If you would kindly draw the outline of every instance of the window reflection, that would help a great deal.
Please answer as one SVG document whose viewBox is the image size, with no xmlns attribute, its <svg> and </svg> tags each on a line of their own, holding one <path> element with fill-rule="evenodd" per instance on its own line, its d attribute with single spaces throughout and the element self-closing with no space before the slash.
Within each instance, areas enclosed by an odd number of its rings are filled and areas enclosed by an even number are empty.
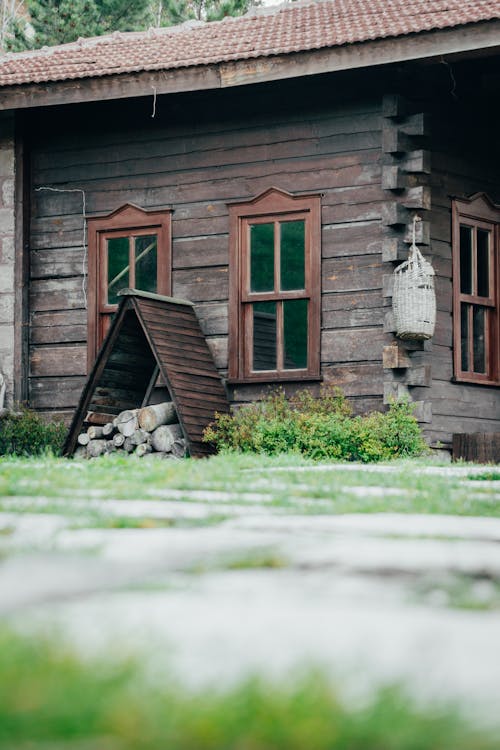
<svg viewBox="0 0 500 750">
<path fill-rule="evenodd" d="M 117 304 L 119 301 L 118 292 L 122 289 L 130 286 L 129 251 L 129 238 L 125 237 L 113 238 L 107 240 L 107 304 Z"/>
<path fill-rule="evenodd" d="M 255 293 L 258 292 L 269 292 L 274 290 L 274 223 L 268 223 L 266 224 L 255 224 L 250 226 L 250 291 Z"/>
<path fill-rule="evenodd" d="M 281 286 L 281 290 L 299 290 L 305 288 L 305 223 L 303 219 L 298 221 L 293 221 L 281 222 L 280 227 L 280 264 Z"/>
<path fill-rule="evenodd" d="M 276 302 L 261 302 L 253 304 L 253 370 L 257 371 L 268 370 L 275 370 L 277 367 L 277 343 L 276 339 L 277 327 L 277 306 Z"/>
</svg>

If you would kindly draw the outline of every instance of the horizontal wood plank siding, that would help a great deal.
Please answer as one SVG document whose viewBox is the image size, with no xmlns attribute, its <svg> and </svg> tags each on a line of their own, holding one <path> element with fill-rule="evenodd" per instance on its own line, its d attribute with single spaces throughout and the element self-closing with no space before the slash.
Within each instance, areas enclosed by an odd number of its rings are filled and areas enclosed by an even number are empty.
<svg viewBox="0 0 500 750">
<path fill-rule="evenodd" d="M 498 170 L 500 152 L 496 130 L 487 113 L 476 106 L 476 82 L 462 80 L 462 97 L 459 116 L 456 105 L 433 102 L 433 134 L 431 187 L 432 193 L 432 211 L 428 212 L 431 225 L 431 258 L 436 274 L 437 316 L 435 333 L 430 354 L 432 369 L 431 388 L 413 388 L 412 393 L 414 400 L 426 400 L 432 402 L 432 424 L 426 432 L 429 441 L 438 441 L 450 448 L 453 433 L 500 432 L 500 391 L 498 387 L 453 382 L 453 330 L 452 321 L 453 307 L 452 284 L 452 197 L 466 197 L 478 192 L 486 192 L 493 201 L 500 202 L 500 176 Z"/>
<path fill-rule="evenodd" d="M 52 187 L 62 191 L 84 190 L 87 214 L 106 214 L 129 201 L 147 209 L 170 208 L 172 212 L 172 295 L 195 302 L 200 325 L 220 375 L 227 375 L 228 296 L 229 292 L 228 202 L 248 199 L 273 185 L 294 193 L 322 193 L 322 373 L 326 381 L 345 386 L 360 410 L 382 404 L 382 348 L 385 336 L 380 332 L 384 314 L 382 293 L 381 166 L 381 95 L 372 91 L 370 81 L 361 82 L 361 95 L 353 102 L 352 85 L 341 86 L 332 94 L 331 79 L 261 87 L 259 91 L 218 95 L 215 107 L 209 94 L 158 99 L 157 117 L 133 115 L 133 106 L 103 104 L 110 117 L 99 126 L 92 113 L 100 113 L 99 107 L 83 108 L 80 123 L 59 111 L 59 120 L 48 117 L 34 133 L 30 295 L 31 305 L 31 405 L 47 409 L 42 378 L 58 378 L 60 382 L 85 376 L 86 315 L 85 300 L 82 195 L 77 192 L 56 192 L 37 188 Z M 229 388 L 230 399 L 244 402 L 252 387 Z M 198 361 L 197 373 L 205 371 Z M 60 398 L 53 408 L 61 409 Z"/>
</svg>

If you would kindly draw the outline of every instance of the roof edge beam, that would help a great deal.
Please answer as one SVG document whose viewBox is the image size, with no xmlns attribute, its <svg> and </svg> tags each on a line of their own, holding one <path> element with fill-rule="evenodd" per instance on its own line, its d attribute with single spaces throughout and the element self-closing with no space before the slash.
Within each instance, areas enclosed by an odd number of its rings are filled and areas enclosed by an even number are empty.
<svg viewBox="0 0 500 750">
<path fill-rule="evenodd" d="M 217 89 L 353 69 L 420 60 L 454 59 L 494 53 L 500 49 L 500 19 L 447 29 L 322 49 L 207 65 L 156 71 L 147 71 L 71 80 L 0 87 L 0 110 L 23 109 L 103 100 L 150 96 L 191 91 Z"/>
</svg>

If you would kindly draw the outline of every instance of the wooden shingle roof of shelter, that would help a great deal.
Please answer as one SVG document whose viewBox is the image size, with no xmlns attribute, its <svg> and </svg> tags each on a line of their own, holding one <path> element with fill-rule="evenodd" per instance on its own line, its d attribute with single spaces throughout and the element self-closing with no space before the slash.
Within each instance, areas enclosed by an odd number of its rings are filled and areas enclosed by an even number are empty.
<svg viewBox="0 0 500 750">
<path fill-rule="evenodd" d="M 177 412 L 178 418 L 191 456 L 200 457 L 210 454 L 213 449 L 202 440 L 203 429 L 213 420 L 216 411 L 220 413 L 230 411 L 225 390 L 200 327 L 193 305 L 187 301 L 131 290 L 123 290 L 119 307 L 84 388 L 69 431 L 63 451 L 64 455 L 72 455 L 88 412 L 95 414 L 117 415 L 123 410 L 141 407 L 158 373 L 166 385 Z"/>
</svg>

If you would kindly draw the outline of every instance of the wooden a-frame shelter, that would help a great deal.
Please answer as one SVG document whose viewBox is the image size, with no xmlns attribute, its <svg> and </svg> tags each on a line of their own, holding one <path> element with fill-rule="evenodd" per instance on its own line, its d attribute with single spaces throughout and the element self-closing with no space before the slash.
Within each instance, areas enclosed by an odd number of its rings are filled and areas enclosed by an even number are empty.
<svg viewBox="0 0 500 750">
<path fill-rule="evenodd" d="M 168 390 L 169 396 L 175 406 L 189 454 L 194 457 L 203 457 L 213 452 L 211 446 L 202 441 L 204 428 L 213 420 L 216 411 L 220 413 L 229 411 L 229 405 L 223 385 L 200 327 L 193 305 L 186 301 L 131 289 L 120 291 L 122 299 L 84 388 L 70 428 L 63 451 L 64 455 L 71 456 L 76 448 L 78 435 L 87 421 L 104 424 L 122 411 L 147 405 L 158 379 Z"/>
</svg>

